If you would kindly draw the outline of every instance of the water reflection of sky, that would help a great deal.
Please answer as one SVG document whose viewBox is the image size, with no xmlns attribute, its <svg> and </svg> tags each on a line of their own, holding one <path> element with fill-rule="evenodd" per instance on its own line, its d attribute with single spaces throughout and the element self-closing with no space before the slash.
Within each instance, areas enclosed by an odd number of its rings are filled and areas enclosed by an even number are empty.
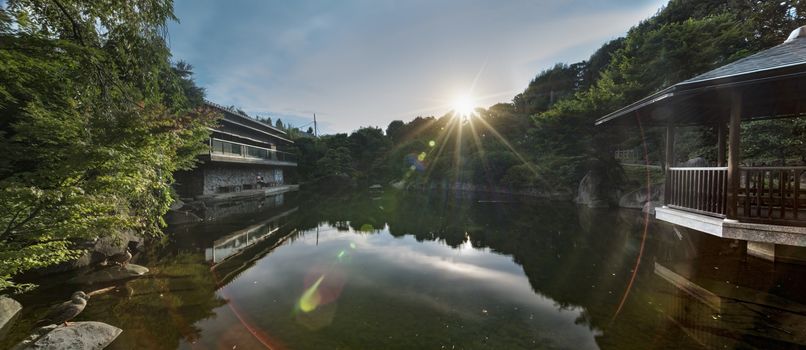
<svg viewBox="0 0 806 350">
<path fill-rule="evenodd" d="M 155 245 L 135 256 L 136 263 L 149 267 L 152 276 L 119 283 L 119 290 L 95 296 L 76 321 L 93 320 L 115 325 L 124 331 L 108 349 L 264 349 L 364 348 L 368 349 L 471 348 L 518 349 L 545 348 L 665 349 L 730 348 L 800 348 L 806 344 L 806 290 L 802 266 L 769 263 L 745 257 L 741 244 L 651 221 L 643 261 L 620 315 L 613 318 L 633 273 L 644 227 L 640 211 L 588 209 L 537 201 L 489 204 L 472 200 L 390 196 L 382 201 L 358 198 L 293 202 L 277 207 L 249 202 L 225 207 L 247 210 L 228 219 L 175 228 L 168 246 Z M 20 296 L 24 313 L 6 338 L 0 340 L 0 348 L 9 348 L 29 333 L 31 326 L 47 308 L 76 289 L 51 278 L 32 293 Z M 211 266 L 207 253 L 212 246 L 231 256 Z M 273 234 L 254 236 L 278 228 Z"/>
<path fill-rule="evenodd" d="M 574 306 L 561 308 L 552 300 L 534 292 L 521 267 L 512 261 L 511 257 L 472 247 L 469 241 L 455 249 L 439 241 L 417 242 L 412 236 L 392 237 L 385 228 L 376 233 L 339 231 L 324 225 L 317 235 L 315 230 L 305 232 L 265 257 L 221 291 L 245 321 L 263 331 L 275 347 L 306 348 L 325 346 L 368 346 L 374 343 L 389 345 L 387 336 L 407 338 L 407 343 L 429 345 L 441 343 L 465 348 L 473 344 L 484 344 L 497 347 L 526 346 L 530 343 L 584 349 L 597 347 L 595 337 L 598 332 L 576 322 L 582 315 L 583 309 Z M 320 287 L 326 298 L 338 294 L 334 300 L 307 313 L 299 310 L 298 301 L 318 275 L 322 279 Z M 217 338 L 230 317 L 201 322 L 206 338 Z"/>
</svg>

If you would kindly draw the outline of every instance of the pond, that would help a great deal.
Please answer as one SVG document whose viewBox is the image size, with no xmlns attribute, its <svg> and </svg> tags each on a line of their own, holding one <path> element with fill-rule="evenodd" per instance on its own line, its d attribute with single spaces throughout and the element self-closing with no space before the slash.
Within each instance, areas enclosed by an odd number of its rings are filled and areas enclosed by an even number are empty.
<svg viewBox="0 0 806 350">
<path fill-rule="evenodd" d="M 580 349 L 795 348 L 806 345 L 806 288 L 802 266 L 770 263 L 745 256 L 741 242 L 723 240 L 656 222 L 639 210 L 587 209 L 569 203 L 496 196 L 405 194 L 320 196 L 294 193 L 257 200 L 210 205 L 206 223 L 170 228 L 166 239 L 137 253 L 133 262 L 150 268 L 149 276 L 119 284 L 117 290 L 95 296 L 77 320 L 103 321 L 124 330 L 110 349 Z M 21 318 L 0 345 L 2 349 L 18 341 L 51 303 L 66 298 L 78 287 L 63 285 L 61 275 L 41 282 L 40 288 L 17 299 L 26 306 Z"/>
</svg>

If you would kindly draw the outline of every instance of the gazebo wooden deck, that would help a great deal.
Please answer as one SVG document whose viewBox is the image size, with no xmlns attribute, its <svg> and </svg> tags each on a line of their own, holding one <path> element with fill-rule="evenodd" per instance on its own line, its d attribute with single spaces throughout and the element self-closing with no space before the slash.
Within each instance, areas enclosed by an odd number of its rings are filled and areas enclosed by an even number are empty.
<svg viewBox="0 0 806 350">
<path fill-rule="evenodd" d="M 775 245 L 806 246 L 806 166 L 772 166 L 756 167 L 743 165 L 740 156 L 741 133 L 739 124 L 743 121 L 782 118 L 806 117 L 806 26 L 795 30 L 784 43 L 667 88 L 603 117 L 596 121 L 596 126 L 653 126 L 666 128 L 666 173 L 664 207 L 656 209 L 656 218 L 679 225 L 722 237 L 747 240 L 749 253 L 773 259 L 781 249 Z M 675 128 L 684 126 L 712 126 L 718 133 L 717 167 L 676 167 L 674 163 Z"/>
</svg>

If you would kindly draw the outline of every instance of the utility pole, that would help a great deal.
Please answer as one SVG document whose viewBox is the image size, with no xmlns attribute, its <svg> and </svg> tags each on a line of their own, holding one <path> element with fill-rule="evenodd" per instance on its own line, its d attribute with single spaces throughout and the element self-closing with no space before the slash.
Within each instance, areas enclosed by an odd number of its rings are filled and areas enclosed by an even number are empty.
<svg viewBox="0 0 806 350">
<path fill-rule="evenodd" d="M 314 120 L 314 134 L 317 138 L 318 136 L 318 130 L 316 118 L 316 114 L 314 112 L 313 116 Z"/>
</svg>

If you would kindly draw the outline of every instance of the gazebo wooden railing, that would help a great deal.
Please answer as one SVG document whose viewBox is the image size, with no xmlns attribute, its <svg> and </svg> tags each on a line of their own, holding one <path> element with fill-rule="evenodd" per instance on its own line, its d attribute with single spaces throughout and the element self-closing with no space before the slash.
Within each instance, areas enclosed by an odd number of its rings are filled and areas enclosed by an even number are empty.
<svg viewBox="0 0 806 350">
<path fill-rule="evenodd" d="M 794 226 L 806 226 L 806 185 L 806 166 L 798 167 L 740 167 L 740 185 L 738 199 L 738 216 L 744 221 L 779 224 Z"/>
<path fill-rule="evenodd" d="M 741 221 L 792 226 L 806 226 L 806 166 L 798 167 L 739 167 L 739 182 L 736 190 L 735 203 L 728 203 L 730 187 L 728 181 L 728 167 L 674 167 L 668 169 L 665 205 L 674 208 L 711 216 L 725 218 L 730 205 L 736 205 L 737 219 Z"/>
<path fill-rule="evenodd" d="M 681 167 L 681 168 L 668 168 L 667 180 L 668 184 L 667 190 L 666 205 L 671 207 L 724 218 L 726 213 L 727 187 L 727 167 Z"/>
</svg>

